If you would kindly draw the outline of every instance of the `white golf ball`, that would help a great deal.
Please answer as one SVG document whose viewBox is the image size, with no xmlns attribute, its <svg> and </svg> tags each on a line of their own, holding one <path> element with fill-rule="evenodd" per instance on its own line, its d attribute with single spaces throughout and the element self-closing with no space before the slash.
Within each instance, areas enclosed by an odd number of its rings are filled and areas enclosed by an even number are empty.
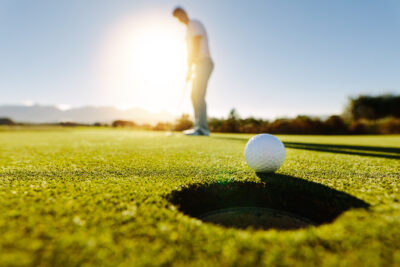
<svg viewBox="0 0 400 267">
<path fill-rule="evenodd" d="M 268 134 L 259 134 L 250 139 L 246 145 L 244 153 L 245 159 L 248 165 L 257 172 L 262 172 L 264 173 L 273 172 L 280 168 L 283 163 L 285 159 L 285 148 L 282 142 L 276 137 L 272 135 Z"/>
</svg>

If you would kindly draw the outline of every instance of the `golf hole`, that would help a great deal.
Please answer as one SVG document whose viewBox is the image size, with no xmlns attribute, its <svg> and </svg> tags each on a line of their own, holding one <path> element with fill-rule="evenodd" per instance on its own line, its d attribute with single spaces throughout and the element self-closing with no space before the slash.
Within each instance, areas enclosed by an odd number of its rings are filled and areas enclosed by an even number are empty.
<svg viewBox="0 0 400 267">
<path fill-rule="evenodd" d="M 275 229 L 282 230 L 293 230 L 330 223 L 342 213 L 347 210 L 354 208 L 369 208 L 367 203 L 343 192 L 335 190 L 323 185 L 288 176 L 275 174 L 265 175 L 260 174 L 261 182 L 241 182 L 237 181 L 226 183 L 197 184 L 182 188 L 171 193 L 169 200 L 185 214 L 196 218 L 206 223 L 210 223 L 225 227 L 243 229 L 251 228 L 261 230 Z"/>
<path fill-rule="evenodd" d="M 202 221 L 230 227 L 240 228 L 244 229 L 250 227 L 257 229 L 267 229 L 274 228 L 284 230 L 303 228 L 312 225 L 316 225 L 316 223 L 295 214 L 274 209 L 255 207 L 236 207 L 232 208 L 222 209 L 209 212 L 198 217 Z"/>
</svg>

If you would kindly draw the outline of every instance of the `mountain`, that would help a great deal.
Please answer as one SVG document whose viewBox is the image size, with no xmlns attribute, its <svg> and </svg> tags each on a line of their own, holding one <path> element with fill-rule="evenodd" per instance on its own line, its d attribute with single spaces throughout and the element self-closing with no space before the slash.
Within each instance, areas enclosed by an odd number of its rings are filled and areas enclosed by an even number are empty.
<svg viewBox="0 0 400 267">
<path fill-rule="evenodd" d="M 35 105 L 31 106 L 15 105 L 0 105 L 0 117 L 7 117 L 17 122 L 34 123 L 54 123 L 70 121 L 80 123 L 95 123 L 93 122 L 109 123 L 117 119 L 130 120 L 140 124 L 146 123 L 153 124 L 158 122 L 171 121 L 175 118 L 172 115 L 165 111 L 158 113 L 152 113 L 140 108 L 133 108 L 126 110 L 120 110 L 114 107 L 97 107 L 89 106 L 76 108 L 72 108 L 67 110 L 62 110 L 54 106 L 49 106 Z"/>
</svg>

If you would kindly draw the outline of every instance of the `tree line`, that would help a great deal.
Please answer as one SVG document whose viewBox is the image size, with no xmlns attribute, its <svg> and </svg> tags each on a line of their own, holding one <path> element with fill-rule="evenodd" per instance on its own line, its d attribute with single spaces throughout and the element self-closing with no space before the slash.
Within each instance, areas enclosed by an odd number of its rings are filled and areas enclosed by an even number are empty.
<svg viewBox="0 0 400 267">
<path fill-rule="evenodd" d="M 350 134 L 396 134 L 400 133 L 400 96 L 390 95 L 371 96 L 361 95 L 355 98 L 349 98 L 349 102 L 342 115 L 332 115 L 324 119 L 309 116 L 301 115 L 294 118 L 279 118 L 272 121 L 253 117 L 241 118 L 236 109 L 232 109 L 226 118 L 209 118 L 209 128 L 213 132 L 240 133 L 261 133 L 284 134 L 321 134 L 325 135 Z M 188 115 L 184 114 L 174 123 L 160 123 L 153 127 L 153 130 L 174 130 L 178 131 L 190 128 L 193 124 Z"/>
<path fill-rule="evenodd" d="M 209 118 L 209 128 L 213 132 L 240 133 L 261 133 L 284 134 L 306 134 L 331 135 L 344 134 L 400 134 L 400 95 L 385 95 L 375 96 L 361 95 L 355 98 L 350 98 L 347 106 L 341 115 L 332 115 L 323 119 L 323 118 L 300 115 L 294 118 L 278 118 L 274 120 L 269 120 L 253 117 L 241 118 L 236 109 L 232 109 L 226 118 Z M 139 125 L 134 122 L 126 120 L 116 120 L 110 125 L 101 123 L 97 123 L 90 125 L 71 122 L 64 122 L 57 124 L 68 127 L 75 126 L 95 126 L 102 127 L 106 126 L 119 127 L 126 127 L 149 130 L 162 131 L 180 131 L 188 129 L 192 127 L 193 123 L 188 114 L 184 114 L 173 122 L 161 122 L 155 125 L 143 124 Z M 18 125 L 15 122 L 7 118 L 0 118 L 0 125 Z"/>
</svg>

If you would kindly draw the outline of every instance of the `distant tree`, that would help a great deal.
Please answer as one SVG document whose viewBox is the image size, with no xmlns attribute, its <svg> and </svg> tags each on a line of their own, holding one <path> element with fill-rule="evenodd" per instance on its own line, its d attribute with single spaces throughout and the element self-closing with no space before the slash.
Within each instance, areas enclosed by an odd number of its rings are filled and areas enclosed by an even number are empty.
<svg viewBox="0 0 400 267">
<path fill-rule="evenodd" d="M 288 133 L 295 134 L 321 134 L 325 133 L 325 128 L 326 128 L 323 122 L 318 118 L 313 118 L 308 116 L 302 115 L 300 115 L 295 118 L 296 119 L 290 120 L 291 132 Z"/>
<path fill-rule="evenodd" d="M 349 133 L 348 126 L 347 126 L 342 118 L 342 117 L 336 115 L 332 115 L 325 121 L 326 133 L 331 134 L 344 134 Z"/>
<path fill-rule="evenodd" d="M 134 122 L 125 120 L 115 120 L 114 122 L 113 120 L 112 126 L 115 127 L 134 127 L 137 125 Z"/>
<path fill-rule="evenodd" d="M 290 133 L 292 132 L 292 128 L 290 124 L 290 119 L 280 118 L 278 119 L 277 119 L 270 124 L 269 131 L 271 133 L 277 134 L 280 133 Z"/>
<path fill-rule="evenodd" d="M 212 118 L 208 120 L 209 126 L 211 132 L 222 132 L 222 130 L 221 130 L 225 120 L 224 119 L 216 118 Z"/>
<path fill-rule="evenodd" d="M 175 121 L 173 128 L 173 130 L 177 131 L 181 131 L 189 129 L 193 127 L 193 123 L 190 119 L 190 118 L 188 114 L 182 114 L 182 116 Z"/>
<path fill-rule="evenodd" d="M 12 120 L 9 118 L 0 118 L 0 125 L 15 125 L 16 123 Z"/>
<path fill-rule="evenodd" d="M 63 122 L 59 123 L 61 126 L 66 127 L 71 127 L 82 126 L 85 124 L 81 124 L 74 122 L 66 121 L 68 122 Z"/>
<path fill-rule="evenodd" d="M 264 121 L 260 119 L 256 119 L 252 117 L 248 117 L 250 118 L 240 119 L 239 122 L 239 132 L 244 133 L 256 133 L 263 132 L 263 129 L 268 125 L 268 121 Z"/>
<path fill-rule="evenodd" d="M 236 109 L 234 107 L 230 112 L 227 119 L 222 126 L 222 132 L 230 132 L 234 133 L 239 132 L 239 116 Z"/>
<path fill-rule="evenodd" d="M 359 97 L 352 99 L 351 97 L 349 105 L 347 109 L 351 116 L 352 120 L 367 119 L 372 120 L 376 120 L 381 118 L 390 117 L 400 118 L 400 96 L 391 95 L 369 96 L 364 95 L 360 95 Z"/>
</svg>

